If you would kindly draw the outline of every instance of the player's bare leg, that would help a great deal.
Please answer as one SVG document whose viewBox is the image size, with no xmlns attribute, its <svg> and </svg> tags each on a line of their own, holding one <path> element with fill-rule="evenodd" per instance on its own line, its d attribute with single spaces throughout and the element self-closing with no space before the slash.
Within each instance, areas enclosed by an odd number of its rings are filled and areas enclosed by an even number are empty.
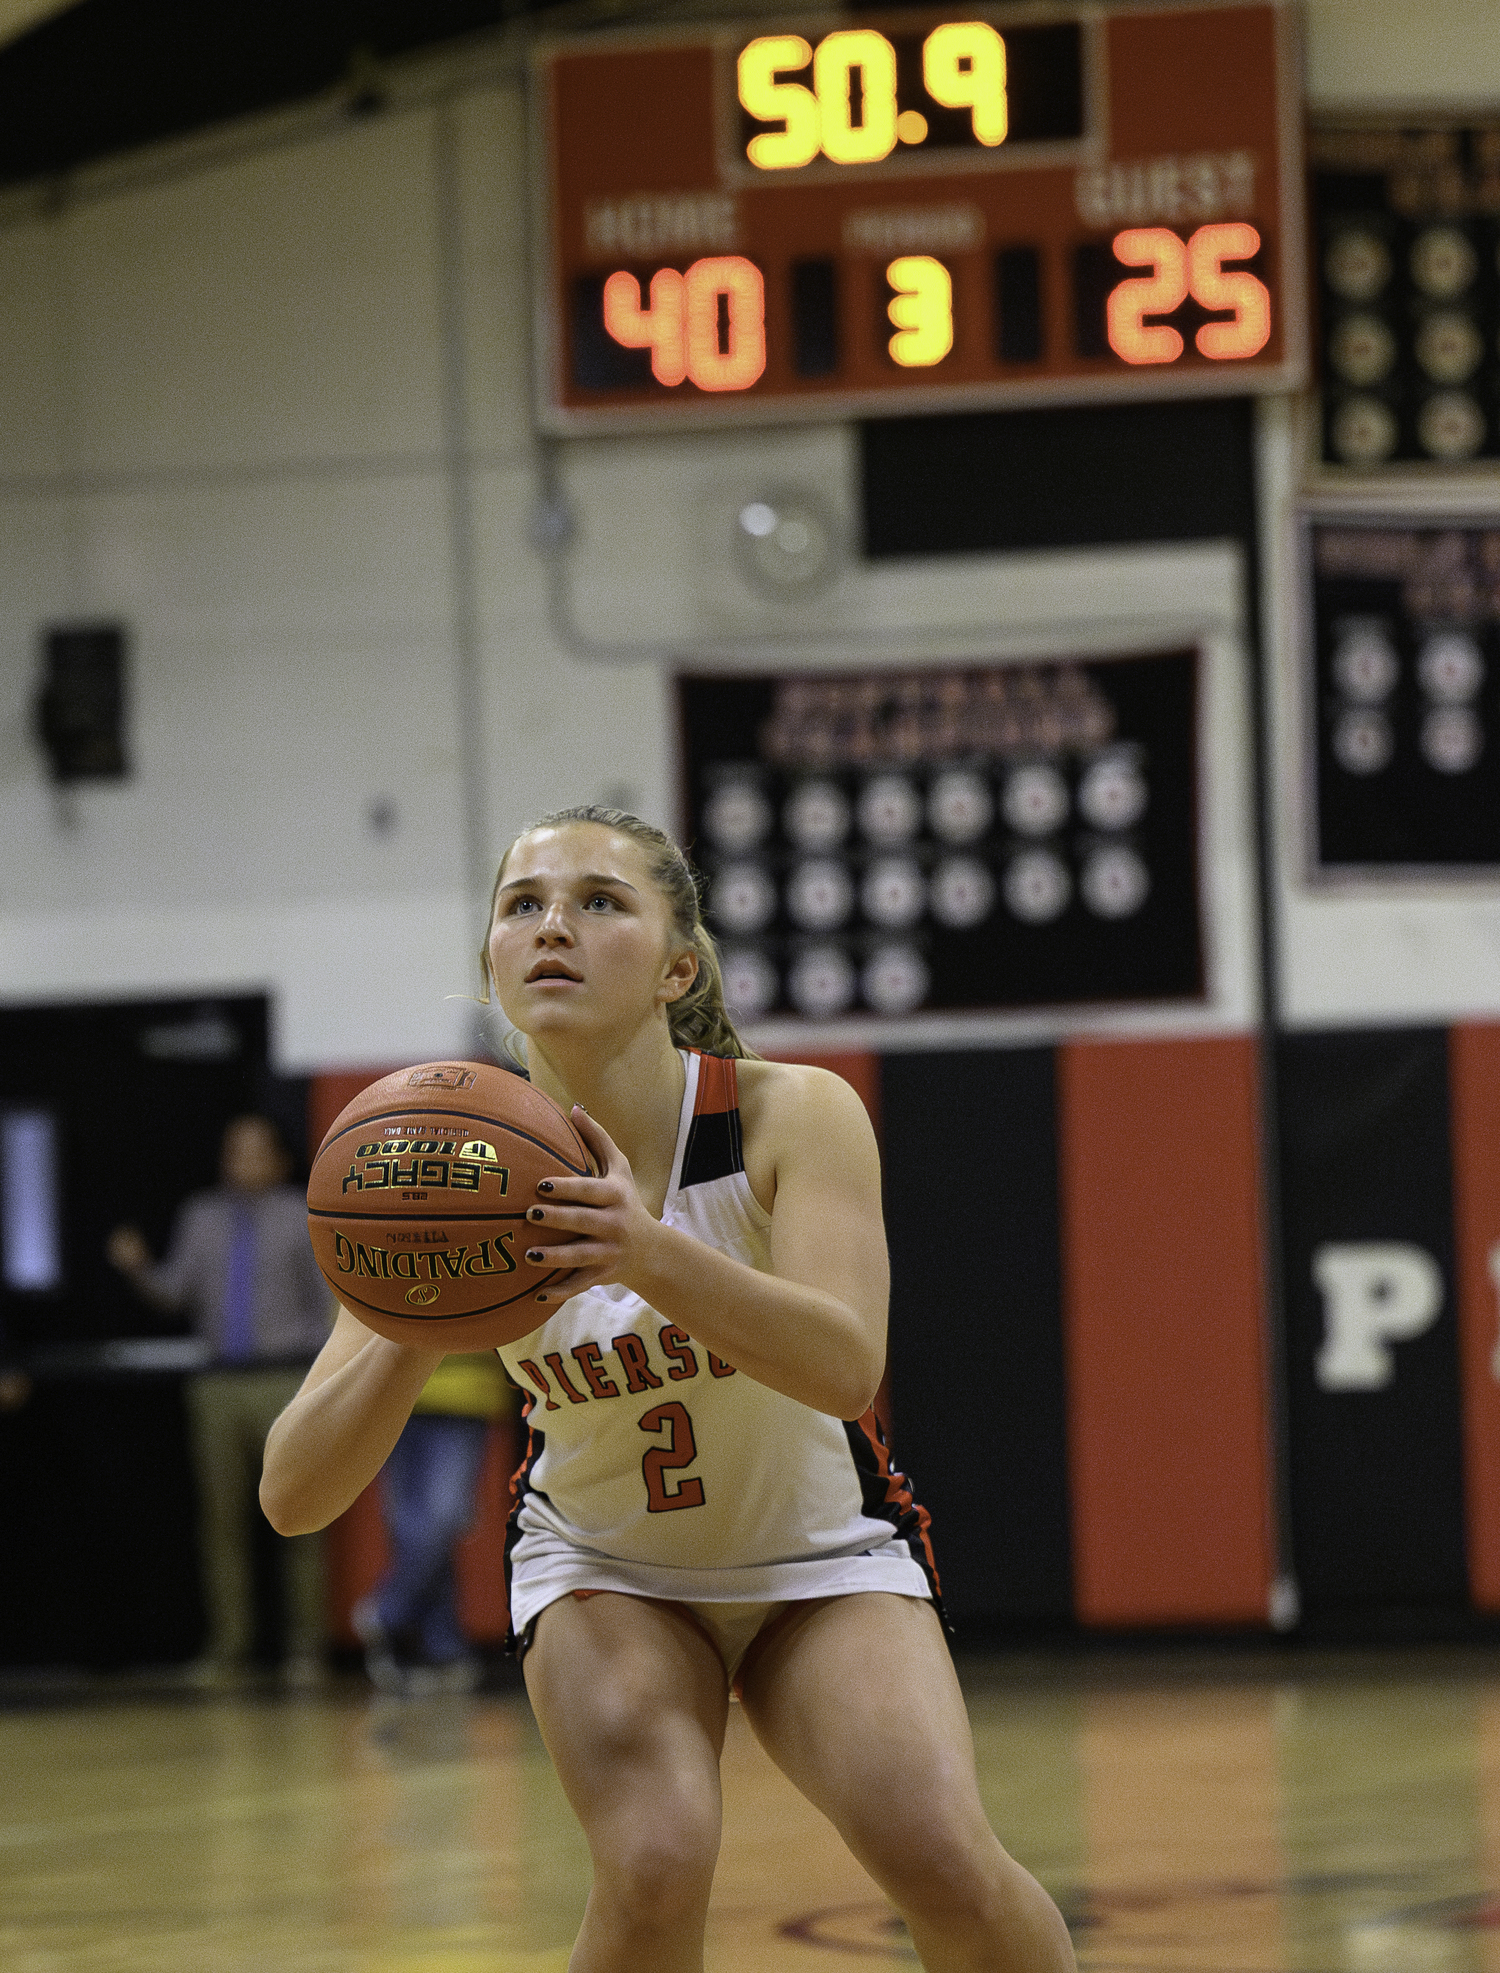
<svg viewBox="0 0 1500 1973">
<path fill-rule="evenodd" d="M 729 1701 L 722 1662 L 705 1636 L 667 1605 L 605 1592 L 582 1601 L 566 1596 L 542 1611 L 524 1667 L 528 1690 L 545 1744 L 589 1843 L 594 1875 L 585 1917 L 569 1963 L 570 1973 L 702 1973 L 704 1925 L 721 1832 L 720 1760 Z"/>
<path fill-rule="evenodd" d="M 797 1606 L 750 1663 L 742 1687 L 744 1710 L 762 1744 L 799 1790 L 831 1819 L 853 1852 L 902 1913 L 927 1973 L 1075 1973 L 1071 1942 L 1058 1909 L 1034 1879 L 1004 1851 L 987 1824 L 979 1798 L 972 1739 L 961 1694 L 933 1607 L 904 1597 L 866 1593 Z"/>
</svg>

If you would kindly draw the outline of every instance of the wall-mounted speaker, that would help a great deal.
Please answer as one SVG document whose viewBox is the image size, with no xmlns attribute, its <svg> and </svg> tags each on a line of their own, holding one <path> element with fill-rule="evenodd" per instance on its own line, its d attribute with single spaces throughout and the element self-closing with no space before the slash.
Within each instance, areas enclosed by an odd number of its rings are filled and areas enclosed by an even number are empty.
<svg viewBox="0 0 1500 1973">
<path fill-rule="evenodd" d="M 119 624 L 54 626 L 44 631 L 42 679 L 36 702 L 36 731 L 49 760 L 51 779 L 58 784 L 124 777 L 129 771 L 123 733 L 125 690 L 125 631 Z"/>
</svg>

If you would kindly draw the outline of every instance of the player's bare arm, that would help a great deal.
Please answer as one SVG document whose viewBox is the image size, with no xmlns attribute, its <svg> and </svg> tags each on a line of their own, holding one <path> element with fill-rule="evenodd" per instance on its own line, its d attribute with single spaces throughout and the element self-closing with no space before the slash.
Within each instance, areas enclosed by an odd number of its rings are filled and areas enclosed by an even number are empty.
<svg viewBox="0 0 1500 1973">
<path fill-rule="evenodd" d="M 889 1277 L 881 1212 L 878 1156 L 870 1124 L 858 1097 L 842 1079 L 823 1070 L 744 1061 L 738 1065 L 746 1134 L 746 1171 L 756 1195 L 771 1212 L 772 1274 L 763 1273 L 652 1217 L 638 1196 L 628 1162 L 603 1129 L 580 1110 L 573 1117 L 604 1171 L 600 1179 L 559 1180 L 533 1210 L 533 1220 L 579 1234 L 578 1269 L 547 1300 L 559 1303 L 595 1283 L 620 1282 L 745 1374 L 820 1411 L 849 1419 L 864 1413 L 883 1373 Z"/>
<path fill-rule="evenodd" d="M 409 1348 L 373 1334 L 341 1306 L 335 1325 L 295 1398 L 275 1422 L 267 1439 L 259 1500 L 271 1524 L 284 1536 L 323 1528 L 346 1510 L 380 1471 L 427 1380 L 443 1355 Z"/>
</svg>

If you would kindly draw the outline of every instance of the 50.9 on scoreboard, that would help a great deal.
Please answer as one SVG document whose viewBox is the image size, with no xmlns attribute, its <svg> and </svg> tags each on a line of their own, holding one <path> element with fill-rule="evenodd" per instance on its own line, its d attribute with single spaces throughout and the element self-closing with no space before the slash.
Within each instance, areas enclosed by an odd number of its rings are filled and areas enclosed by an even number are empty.
<svg viewBox="0 0 1500 1973">
<path fill-rule="evenodd" d="M 551 50 L 538 69 L 546 100 L 549 278 L 540 300 L 543 417 L 559 428 L 654 422 L 660 418 L 761 417 L 968 402 L 1279 389 L 1301 380 L 1303 342 L 1295 126 L 1287 16 L 1274 4 L 1029 16 L 1018 25 L 927 10 L 854 27 L 809 23 L 762 32 L 726 29 L 696 42 L 624 42 Z"/>
</svg>

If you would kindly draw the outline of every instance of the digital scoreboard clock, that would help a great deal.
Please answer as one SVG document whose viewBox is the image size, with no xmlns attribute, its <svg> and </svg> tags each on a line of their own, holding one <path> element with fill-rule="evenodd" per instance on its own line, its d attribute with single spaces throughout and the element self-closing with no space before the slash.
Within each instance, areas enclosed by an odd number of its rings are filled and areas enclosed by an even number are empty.
<svg viewBox="0 0 1500 1973">
<path fill-rule="evenodd" d="M 1286 390 L 1305 381 L 1301 170 L 1293 20 L 1282 4 L 988 8 L 832 16 L 550 43 L 537 56 L 545 256 L 537 327 L 541 417 L 550 430 L 583 431 L 979 406 Z"/>
</svg>

